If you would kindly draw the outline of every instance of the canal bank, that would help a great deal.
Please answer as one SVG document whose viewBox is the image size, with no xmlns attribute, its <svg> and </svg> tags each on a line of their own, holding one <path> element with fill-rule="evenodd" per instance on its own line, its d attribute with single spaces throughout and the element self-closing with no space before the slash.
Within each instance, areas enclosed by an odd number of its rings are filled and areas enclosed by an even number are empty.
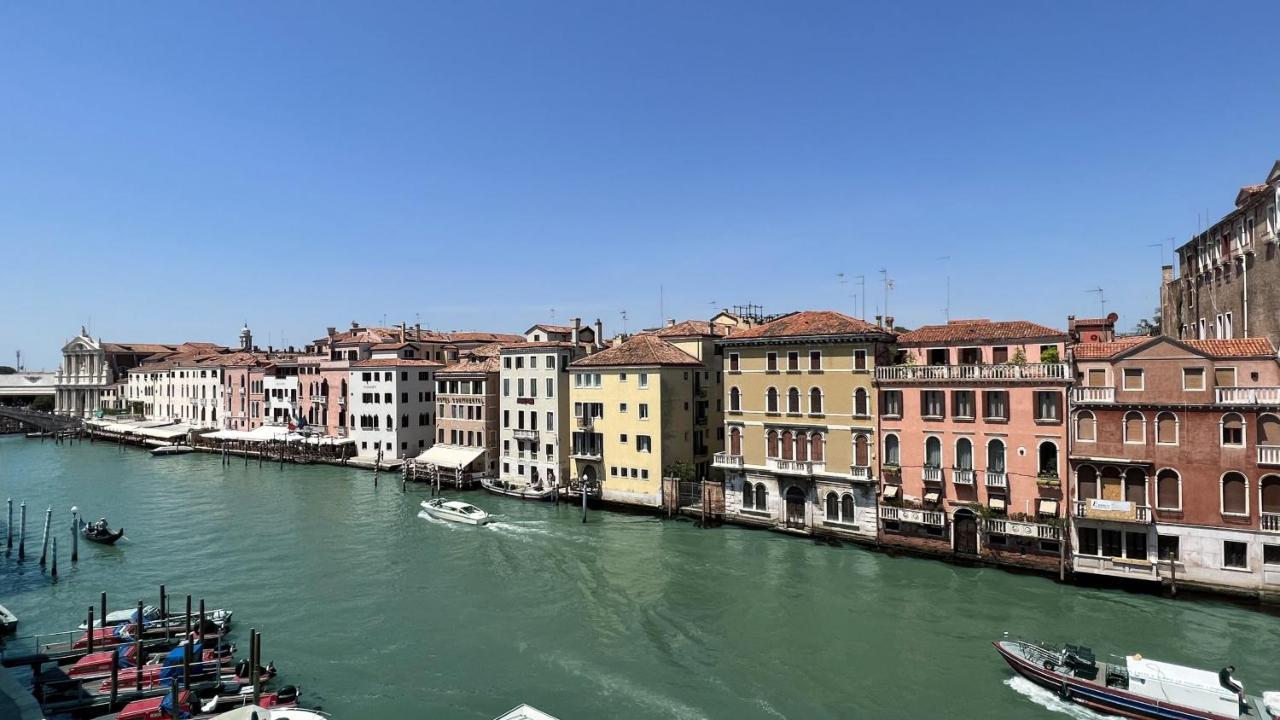
<svg viewBox="0 0 1280 720">
<path fill-rule="evenodd" d="M 22 618 L 24 633 L 64 628 L 105 590 L 124 603 L 153 596 L 158 582 L 233 609 L 265 633 L 264 656 L 304 690 L 305 699 L 340 717 L 489 719 L 523 701 L 563 718 L 918 718 L 922 715 L 1051 718 L 1053 699 L 1017 683 L 989 645 L 1005 632 L 1039 639 L 1091 643 L 1100 654 L 1129 652 L 1208 668 L 1233 663 L 1250 688 L 1275 687 L 1280 665 L 1273 648 L 1280 622 L 1270 615 L 1223 602 L 1163 598 L 1111 589 L 1085 589 L 1034 576 L 823 545 L 727 525 L 712 531 L 644 515 L 592 511 L 585 525 L 576 506 L 521 502 L 475 492 L 453 493 L 500 516 L 490 528 L 469 528 L 419 519 L 418 506 L 428 489 L 373 482 L 369 472 L 329 466 L 223 464 L 202 453 L 162 459 L 87 443 L 64 446 L 0 438 L 0 492 L 38 507 L 71 508 L 126 526 L 126 537 L 117 548 L 82 547 L 79 565 L 62 567 L 57 585 L 32 562 L 0 561 L 2 602 Z"/>
</svg>

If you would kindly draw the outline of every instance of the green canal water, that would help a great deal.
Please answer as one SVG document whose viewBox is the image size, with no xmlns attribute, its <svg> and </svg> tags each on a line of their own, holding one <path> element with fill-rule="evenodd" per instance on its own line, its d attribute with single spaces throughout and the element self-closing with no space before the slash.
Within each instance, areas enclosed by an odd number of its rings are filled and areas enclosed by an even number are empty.
<svg viewBox="0 0 1280 720">
<path fill-rule="evenodd" d="M 340 720 L 418 718 L 489 719 L 524 701 L 568 720 L 603 718 L 1040 718 L 1092 716 L 1012 677 L 989 644 L 1003 633 L 1090 644 L 1101 654 L 1133 652 L 1214 669 L 1232 662 L 1251 691 L 1280 687 L 1279 618 L 1237 605 L 1066 586 L 1038 577 L 885 555 L 734 527 L 702 530 L 687 522 L 593 511 L 585 526 L 575 508 L 461 493 L 499 517 L 490 527 L 474 528 L 420 519 L 418 505 L 429 493 L 417 487 L 401 493 L 398 476 L 384 474 L 377 488 L 370 472 L 324 466 L 221 465 L 218 456 L 197 454 L 162 459 L 105 444 L 59 446 L 13 437 L 0 439 L 0 495 L 28 501 L 28 561 L 0 557 L 0 601 L 20 617 L 24 633 L 67 629 L 105 589 L 114 608 L 157 598 L 159 584 L 236 611 L 235 641 L 243 642 L 252 626 L 264 632 L 264 658 L 276 661 L 282 681 L 302 686 L 306 704 L 320 706 Z M 82 545 L 76 568 L 62 543 L 59 580 L 55 585 L 37 566 L 43 509 L 51 505 L 64 542 L 71 505 L 126 528 L 126 538 L 115 548 Z"/>
</svg>

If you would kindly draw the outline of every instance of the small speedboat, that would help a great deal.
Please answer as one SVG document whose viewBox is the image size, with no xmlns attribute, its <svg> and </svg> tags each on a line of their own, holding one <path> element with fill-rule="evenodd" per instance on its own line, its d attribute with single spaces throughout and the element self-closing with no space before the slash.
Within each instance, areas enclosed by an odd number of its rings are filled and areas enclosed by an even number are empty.
<svg viewBox="0 0 1280 720">
<path fill-rule="evenodd" d="M 164 456 L 185 454 L 194 452 L 194 448 L 188 445 L 177 444 L 173 445 L 167 445 L 154 448 L 149 452 L 153 456 Z"/>
<path fill-rule="evenodd" d="M 438 498 L 428 501 L 423 501 L 421 505 L 425 512 L 433 518 L 475 525 L 483 525 L 489 522 L 490 518 L 489 514 L 476 506 L 459 501 L 446 500 L 442 498 Z"/>
<path fill-rule="evenodd" d="M 489 478 L 483 478 L 480 482 L 482 487 L 490 493 L 528 500 L 549 500 L 555 492 L 555 487 L 534 486 L 526 484 L 517 484 L 506 480 Z"/>
<path fill-rule="evenodd" d="M 522 704 L 505 713 L 494 720 L 556 720 L 558 719 L 538 709 L 526 704 Z"/>
<path fill-rule="evenodd" d="M 167 626 L 171 629 L 184 628 L 186 621 L 185 613 L 170 613 L 162 620 L 159 607 L 148 605 L 143 608 L 144 627 L 149 630 L 158 627 L 162 628 Z M 96 618 L 94 627 L 112 627 L 136 622 L 137 608 L 128 608 L 109 612 L 105 621 Z M 226 629 L 229 625 L 234 611 L 220 608 L 205 612 L 205 620 Z M 198 615 L 194 611 L 190 619 L 194 625 L 198 619 Z M 81 630 L 87 629 L 87 624 L 82 621 L 77 627 Z"/>
<path fill-rule="evenodd" d="M 102 544 L 111 545 L 115 544 L 124 534 L 124 527 L 114 531 L 111 530 L 105 519 L 103 519 L 91 524 L 81 521 L 81 533 L 86 540 Z"/>
<path fill-rule="evenodd" d="M 1232 676 L 1233 666 L 1214 672 L 1149 659 L 1137 654 L 1126 656 L 1122 662 L 1099 662 L 1090 648 L 1072 645 L 1055 646 L 1018 640 L 1002 640 L 994 643 L 998 652 L 1015 671 L 1035 683 L 1057 693 L 1063 699 L 1100 712 L 1131 718 L 1159 720 L 1277 720 L 1280 716 L 1280 692 L 1264 692 L 1261 697 L 1246 695 L 1242 684 Z"/>
<path fill-rule="evenodd" d="M 260 694 L 259 705 L 252 705 L 252 687 L 242 688 L 241 693 L 234 695 L 216 695 L 211 699 L 198 697 L 185 690 L 179 691 L 177 701 L 179 716 L 193 720 L 212 720 L 228 718 L 251 718 L 256 710 L 259 720 L 298 718 L 302 720 L 318 719 L 324 716 L 306 711 L 295 709 L 300 692 L 295 686 L 285 686 L 274 692 Z M 101 716 L 96 720 L 169 720 L 173 715 L 174 692 L 163 695 L 136 700 L 129 703 L 117 713 Z M 275 709 L 277 714 L 272 714 L 270 709 Z M 228 706 L 236 709 L 227 710 Z"/>
<path fill-rule="evenodd" d="M 255 718 L 259 720 L 330 720 L 329 717 L 320 713 L 296 708 L 279 708 L 274 710 L 258 705 L 248 705 L 214 716 L 209 720 L 251 720 Z"/>
<path fill-rule="evenodd" d="M 18 617 L 2 605 L 0 605 L 0 634 L 15 631 L 18 623 Z"/>
</svg>

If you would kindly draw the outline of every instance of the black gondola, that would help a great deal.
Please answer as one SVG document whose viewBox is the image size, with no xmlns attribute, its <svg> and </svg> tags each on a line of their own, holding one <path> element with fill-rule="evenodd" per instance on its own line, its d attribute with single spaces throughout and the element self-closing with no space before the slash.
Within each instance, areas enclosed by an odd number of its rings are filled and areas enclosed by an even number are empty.
<svg viewBox="0 0 1280 720">
<path fill-rule="evenodd" d="M 81 533 L 86 540 L 102 544 L 111 545 L 115 544 L 124 534 L 124 527 L 113 532 L 106 523 L 105 519 L 93 524 L 82 523 L 81 528 Z"/>
</svg>

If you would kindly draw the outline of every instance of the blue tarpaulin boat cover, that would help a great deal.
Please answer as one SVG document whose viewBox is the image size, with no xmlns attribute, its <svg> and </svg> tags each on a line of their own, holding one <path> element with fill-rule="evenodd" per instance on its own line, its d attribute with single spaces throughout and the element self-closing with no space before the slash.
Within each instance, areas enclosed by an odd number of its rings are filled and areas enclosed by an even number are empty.
<svg viewBox="0 0 1280 720">
<path fill-rule="evenodd" d="M 180 645 L 172 650 L 166 655 L 160 675 L 160 681 L 181 679 L 183 659 L 186 649 L 186 645 Z M 202 669 L 201 665 L 202 643 L 196 643 L 191 646 L 192 670 L 197 673 Z"/>
<path fill-rule="evenodd" d="M 172 712 L 174 705 L 175 697 L 177 693 L 175 691 L 166 694 L 161 704 L 161 709 L 166 717 L 172 717 Z M 178 717 L 184 719 L 192 717 L 190 713 L 186 708 L 181 708 Z"/>
<path fill-rule="evenodd" d="M 119 668 L 125 668 L 132 667 L 133 664 L 127 655 L 127 648 L 123 646 L 117 648 L 114 653 L 116 666 Z"/>
</svg>

